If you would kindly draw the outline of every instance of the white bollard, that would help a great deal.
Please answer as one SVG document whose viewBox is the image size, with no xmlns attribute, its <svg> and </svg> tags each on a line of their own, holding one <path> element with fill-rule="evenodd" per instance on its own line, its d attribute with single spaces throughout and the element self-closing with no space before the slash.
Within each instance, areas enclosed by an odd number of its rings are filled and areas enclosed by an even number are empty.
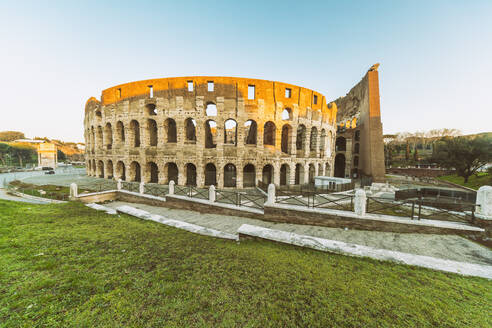
<svg viewBox="0 0 492 328">
<path fill-rule="evenodd" d="M 122 188 L 122 179 L 118 179 L 117 182 L 117 189 L 119 192 Z"/>
<path fill-rule="evenodd" d="M 358 189 L 355 194 L 354 205 L 354 212 L 358 215 L 363 217 L 366 213 L 366 205 L 367 199 L 365 191 L 362 189 Z"/>
<path fill-rule="evenodd" d="M 145 184 L 144 182 L 140 182 L 139 188 L 139 192 L 140 194 L 144 194 L 145 190 L 144 186 Z"/>
<path fill-rule="evenodd" d="M 77 198 L 78 196 L 78 187 L 76 183 L 71 183 L 70 186 L 70 198 Z"/>
<path fill-rule="evenodd" d="M 273 205 L 275 202 L 275 185 L 273 184 L 269 184 L 268 189 L 268 195 L 266 204 L 271 205 Z"/>
<path fill-rule="evenodd" d="M 209 201 L 211 202 L 215 202 L 216 198 L 215 187 L 216 186 L 212 185 L 209 188 Z"/>
<path fill-rule="evenodd" d="M 174 193 L 174 189 L 175 183 L 172 179 L 169 183 L 169 189 L 168 193 L 169 195 L 173 195 Z"/>
<path fill-rule="evenodd" d="M 478 189 L 476 199 L 476 205 L 479 205 L 476 210 L 476 214 L 482 217 L 484 217 L 492 220 L 492 186 L 483 186 Z"/>
</svg>

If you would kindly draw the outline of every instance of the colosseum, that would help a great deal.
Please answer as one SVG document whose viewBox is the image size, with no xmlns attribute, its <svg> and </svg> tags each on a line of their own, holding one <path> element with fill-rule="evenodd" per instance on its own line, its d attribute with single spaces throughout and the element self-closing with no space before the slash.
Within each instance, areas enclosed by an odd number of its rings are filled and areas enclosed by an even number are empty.
<svg viewBox="0 0 492 328">
<path fill-rule="evenodd" d="M 87 173 L 92 176 L 165 184 L 172 180 L 179 185 L 195 185 L 199 187 L 213 185 L 219 188 L 242 188 L 253 187 L 261 183 L 278 185 L 301 184 L 312 182 L 315 176 L 333 176 L 334 149 L 337 109 L 335 103 L 328 104 L 324 96 L 318 92 L 294 85 L 279 82 L 246 78 L 195 76 L 146 80 L 123 84 L 103 90 L 100 102 L 94 96 L 86 102 L 84 125 L 85 132 Z"/>
</svg>

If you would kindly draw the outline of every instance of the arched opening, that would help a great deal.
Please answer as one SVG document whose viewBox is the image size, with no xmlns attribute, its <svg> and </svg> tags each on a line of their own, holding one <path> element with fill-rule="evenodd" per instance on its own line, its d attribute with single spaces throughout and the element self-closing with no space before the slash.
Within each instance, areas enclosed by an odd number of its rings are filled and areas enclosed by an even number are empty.
<svg viewBox="0 0 492 328">
<path fill-rule="evenodd" d="M 338 137 L 336 140 L 336 145 L 335 143 L 336 149 L 336 151 L 346 151 L 346 139 L 343 137 Z"/>
<path fill-rule="evenodd" d="M 105 126 L 104 132 L 105 140 L 105 148 L 109 150 L 113 149 L 112 148 L 113 140 L 112 127 L 110 123 L 108 122 Z"/>
<path fill-rule="evenodd" d="M 98 118 L 102 118 L 102 114 L 100 110 L 96 110 L 95 113 L 96 117 Z"/>
<path fill-rule="evenodd" d="M 315 170 L 315 166 L 313 164 L 309 164 L 309 182 L 310 184 L 314 184 Z"/>
<path fill-rule="evenodd" d="M 167 176 L 167 182 L 165 183 L 169 183 L 170 181 L 174 181 L 176 185 L 177 183 L 178 185 L 178 175 L 179 173 L 178 168 L 176 164 L 172 162 L 166 164 Z"/>
<path fill-rule="evenodd" d="M 206 116 L 217 116 L 217 108 L 215 104 L 213 103 L 207 103 L 206 110 Z"/>
<path fill-rule="evenodd" d="M 355 143 L 354 149 L 354 153 L 357 154 L 359 153 L 359 149 L 360 145 L 359 143 Z"/>
<path fill-rule="evenodd" d="M 275 140 L 276 128 L 274 123 L 270 121 L 267 121 L 264 126 L 264 131 L 263 140 L 264 145 L 270 145 L 275 146 Z"/>
<path fill-rule="evenodd" d="M 359 158 L 358 156 L 354 156 L 353 162 L 353 166 L 356 167 L 360 166 L 359 165 Z"/>
<path fill-rule="evenodd" d="M 342 154 L 337 154 L 335 158 L 335 169 L 334 176 L 344 178 L 345 176 L 345 156 Z"/>
<path fill-rule="evenodd" d="M 330 176 L 331 174 L 331 167 L 329 163 L 326 163 L 325 166 L 325 170 L 324 174 L 325 173 L 324 175 L 326 176 Z"/>
<path fill-rule="evenodd" d="M 217 185 L 216 176 L 216 166 L 212 163 L 208 163 L 205 167 L 205 185 L 208 186 L 213 185 Z"/>
<path fill-rule="evenodd" d="M 256 185 L 256 171 L 254 165 L 250 164 L 248 164 L 244 166 L 243 171 L 243 187 L 255 187 Z"/>
<path fill-rule="evenodd" d="M 159 176 L 159 172 L 157 164 L 153 162 L 148 162 L 147 165 L 147 176 L 148 182 L 153 183 L 158 183 Z"/>
<path fill-rule="evenodd" d="M 311 131 L 310 140 L 310 150 L 311 152 L 316 151 L 317 142 L 317 138 L 318 132 L 316 127 L 312 127 Z"/>
<path fill-rule="evenodd" d="M 232 144 L 237 145 L 237 125 L 236 121 L 232 119 L 229 119 L 225 121 L 224 125 L 225 129 L 224 134 L 224 143 L 227 144 Z"/>
<path fill-rule="evenodd" d="M 262 181 L 263 183 L 268 185 L 271 183 L 273 183 L 274 175 L 274 169 L 272 165 L 268 164 L 264 166 L 262 172 Z"/>
<path fill-rule="evenodd" d="M 257 126 L 256 122 L 252 120 L 247 120 L 244 125 L 245 129 L 245 144 L 252 144 L 256 145 L 257 141 Z"/>
<path fill-rule="evenodd" d="M 360 141 L 360 130 L 356 130 L 358 131 L 355 131 L 355 139 L 354 137 L 355 141 Z"/>
<path fill-rule="evenodd" d="M 185 121 L 186 141 L 189 143 L 196 143 L 196 122 L 194 119 L 190 118 L 189 118 Z"/>
<path fill-rule="evenodd" d="M 97 129 L 97 146 L 101 148 L 103 148 L 103 130 L 101 126 L 98 126 Z"/>
<path fill-rule="evenodd" d="M 93 174 L 95 177 L 97 174 L 97 169 L 95 160 L 93 158 L 92 162 Z"/>
<path fill-rule="evenodd" d="M 97 172 L 97 176 L 100 178 L 104 178 L 104 162 L 100 160 L 99 162 L 98 160 Z"/>
<path fill-rule="evenodd" d="M 148 120 L 149 141 L 149 145 L 152 146 L 157 146 L 158 142 L 158 133 L 157 124 L 155 120 L 151 119 Z"/>
<path fill-rule="evenodd" d="M 306 127 L 302 124 L 298 126 L 296 138 L 296 148 L 297 150 L 301 150 L 305 149 L 306 130 Z"/>
<path fill-rule="evenodd" d="M 111 160 L 108 160 L 106 166 L 106 174 L 108 179 L 113 179 L 114 174 L 113 163 Z"/>
<path fill-rule="evenodd" d="M 125 141 L 125 135 L 124 124 L 120 121 L 118 121 L 117 124 L 117 133 L 118 141 L 122 143 L 126 142 Z"/>
<path fill-rule="evenodd" d="M 125 164 L 121 161 L 118 161 L 116 167 L 116 172 L 117 178 L 118 178 L 124 181 L 126 180 Z"/>
<path fill-rule="evenodd" d="M 141 182 L 141 167 L 139 163 L 135 161 L 130 164 L 130 180 L 136 182 Z"/>
<path fill-rule="evenodd" d="M 205 123 L 205 148 L 216 148 L 217 142 L 217 124 L 215 121 L 211 120 L 207 120 Z"/>
<path fill-rule="evenodd" d="M 147 115 L 157 115 L 157 111 L 156 106 L 155 104 L 147 104 L 145 107 Z"/>
<path fill-rule="evenodd" d="M 300 164 L 296 164 L 295 169 L 295 183 L 296 185 L 303 184 L 304 182 L 304 167 Z"/>
<path fill-rule="evenodd" d="M 133 147 L 140 147 L 140 129 L 139 122 L 135 120 L 132 120 L 130 123 L 130 129 L 132 133 L 133 141 Z"/>
<path fill-rule="evenodd" d="M 320 140 L 319 149 L 321 154 L 324 155 L 325 148 L 326 142 L 326 133 L 325 129 L 322 129 L 321 132 L 320 136 Z"/>
<path fill-rule="evenodd" d="M 186 185 L 191 186 L 196 186 L 197 184 L 196 178 L 197 178 L 196 166 L 195 165 L 191 163 L 187 163 L 185 167 L 186 173 Z"/>
<path fill-rule="evenodd" d="M 224 187 L 236 187 L 236 166 L 233 164 L 230 163 L 224 166 Z"/>
<path fill-rule="evenodd" d="M 321 176 L 325 175 L 323 173 L 323 166 L 320 162 L 318 165 L 318 172 L 317 176 Z"/>
<path fill-rule="evenodd" d="M 164 123 L 164 127 L 166 138 L 166 142 L 169 143 L 176 143 L 177 141 L 177 129 L 175 120 L 171 118 L 167 118 Z"/>
<path fill-rule="evenodd" d="M 290 108 L 286 108 L 282 111 L 281 118 L 283 120 L 292 120 L 292 110 Z"/>
<path fill-rule="evenodd" d="M 288 185 L 289 183 L 290 170 L 289 165 L 285 164 L 283 164 L 280 168 L 280 185 Z"/>
<path fill-rule="evenodd" d="M 91 136 L 91 143 L 92 149 L 94 152 L 95 148 L 96 139 L 94 127 L 91 127 L 91 133 L 90 138 Z"/>
<path fill-rule="evenodd" d="M 87 164 L 88 171 L 88 175 L 90 175 L 92 171 L 92 164 L 90 160 L 89 160 Z"/>
<path fill-rule="evenodd" d="M 281 150 L 283 153 L 290 154 L 291 137 L 292 133 L 292 128 L 289 124 L 285 124 L 282 128 L 281 143 Z"/>
</svg>

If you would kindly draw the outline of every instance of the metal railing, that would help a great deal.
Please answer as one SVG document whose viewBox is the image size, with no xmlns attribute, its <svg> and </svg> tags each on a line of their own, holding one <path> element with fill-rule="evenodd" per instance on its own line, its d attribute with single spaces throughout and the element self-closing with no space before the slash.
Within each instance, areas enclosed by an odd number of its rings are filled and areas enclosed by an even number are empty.
<svg viewBox="0 0 492 328">
<path fill-rule="evenodd" d="M 265 195 L 261 194 L 243 193 L 245 192 L 222 190 L 215 190 L 215 202 L 221 203 L 252 208 L 259 209 L 263 209 L 267 198 Z"/>
<path fill-rule="evenodd" d="M 300 206 L 311 208 L 325 208 L 342 210 L 351 211 L 353 207 L 353 202 L 354 196 L 350 195 L 344 195 L 326 194 L 314 192 L 305 192 L 302 194 L 283 191 L 280 190 L 276 192 L 276 203 Z"/>
<path fill-rule="evenodd" d="M 139 187 L 140 183 L 138 182 L 133 182 L 123 181 L 122 180 L 121 185 L 122 190 L 131 191 L 129 192 L 134 192 L 138 193 L 139 191 Z"/>
<path fill-rule="evenodd" d="M 159 197 L 163 197 L 167 194 L 169 189 L 167 185 L 164 185 L 152 183 L 146 183 L 148 184 L 144 184 L 144 194 L 147 194 Z"/>
</svg>

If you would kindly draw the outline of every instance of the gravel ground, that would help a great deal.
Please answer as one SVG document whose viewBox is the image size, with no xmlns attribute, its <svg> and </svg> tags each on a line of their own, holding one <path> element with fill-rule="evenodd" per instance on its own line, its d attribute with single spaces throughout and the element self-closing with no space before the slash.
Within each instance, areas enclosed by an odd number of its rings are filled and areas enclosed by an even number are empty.
<svg viewBox="0 0 492 328">
<path fill-rule="evenodd" d="M 121 202 L 113 202 L 104 205 L 113 208 L 124 205 L 128 205 L 156 214 L 170 218 L 230 233 L 236 233 L 238 228 L 243 224 L 249 224 L 307 235 L 384 249 L 463 262 L 492 265 L 492 250 L 459 236 L 449 235 L 409 234 L 371 231 L 351 230 L 314 226 L 276 223 L 240 217 L 201 213 L 192 211 Z"/>
</svg>

